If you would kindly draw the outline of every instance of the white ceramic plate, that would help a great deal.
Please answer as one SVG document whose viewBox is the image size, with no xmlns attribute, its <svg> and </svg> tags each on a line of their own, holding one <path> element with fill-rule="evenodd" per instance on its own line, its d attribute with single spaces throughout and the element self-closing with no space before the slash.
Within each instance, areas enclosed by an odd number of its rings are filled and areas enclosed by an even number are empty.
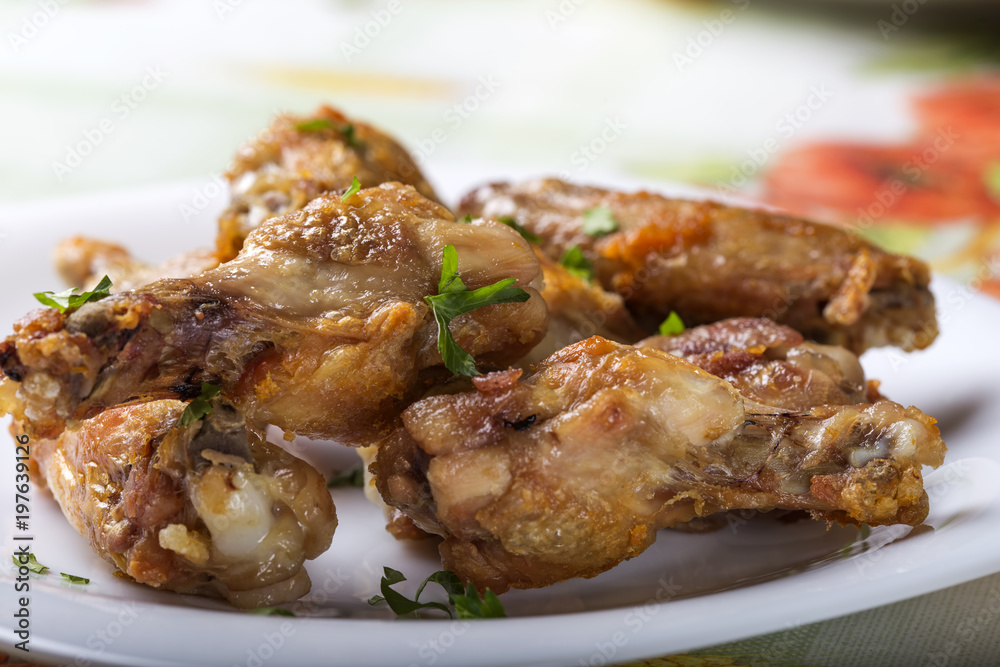
<svg viewBox="0 0 1000 667">
<path fill-rule="evenodd" d="M 594 579 L 565 582 L 542 590 L 512 592 L 502 597 L 511 619 L 467 623 L 441 620 L 393 620 L 364 601 L 376 591 L 383 565 L 402 570 L 414 584 L 439 567 L 433 545 L 397 543 L 382 530 L 382 515 L 353 488 L 333 492 L 341 521 L 331 551 L 308 565 L 314 591 L 292 607 L 300 618 L 250 616 L 211 600 L 159 592 L 121 580 L 69 526 L 48 494 L 37 487 L 31 493 L 31 544 L 40 561 L 54 570 L 91 578 L 86 587 L 61 581 L 58 575 L 30 576 L 30 654 L 78 665 L 351 665 L 598 665 L 688 650 L 842 615 L 943 588 L 1000 570 L 1000 452 L 993 420 L 1000 416 L 1000 354 L 995 342 L 1000 323 L 1000 305 L 957 284 L 940 280 L 935 283 L 943 334 L 929 351 L 908 355 L 895 352 L 868 353 L 863 362 L 870 375 L 883 379 L 883 392 L 902 403 L 915 405 L 938 418 L 950 450 L 945 467 L 926 476 L 933 506 L 925 528 L 877 528 L 863 541 L 854 529 L 830 529 L 815 521 L 785 525 L 766 517 L 736 520 L 719 532 L 701 535 L 663 531 L 655 545 L 640 556 Z M 6 291 L 0 315 L 3 328 L 35 305 L 31 292 L 61 287 L 48 263 L 55 241 L 76 233 L 120 241 L 146 258 L 159 259 L 199 244 L 210 245 L 223 192 L 211 182 L 0 208 L 0 282 Z M 438 172 L 444 193 L 454 198 L 469 185 L 513 173 L 510 169 L 467 167 Z M 0 568 L 0 644 L 14 644 L 15 571 L 11 562 Z M 9 490 L 0 526 L 5 546 L 14 550 L 13 482 L 14 450 L 11 443 L 0 458 L 0 483 Z M 343 448 L 296 441 L 291 447 L 326 471 L 349 465 L 355 453 Z M 593 181 L 622 183 L 620 179 L 594 175 Z"/>
</svg>

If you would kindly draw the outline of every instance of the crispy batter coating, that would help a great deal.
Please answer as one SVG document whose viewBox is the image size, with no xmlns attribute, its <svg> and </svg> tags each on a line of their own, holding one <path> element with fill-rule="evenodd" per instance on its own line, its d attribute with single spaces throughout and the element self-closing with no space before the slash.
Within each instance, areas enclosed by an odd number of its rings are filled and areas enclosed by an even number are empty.
<svg viewBox="0 0 1000 667">
<path fill-rule="evenodd" d="M 219 596 L 240 607 L 248 608 L 292 601 L 309 591 L 310 581 L 302 564 L 329 549 L 338 520 L 324 478 L 314 468 L 248 432 L 239 413 L 218 401 L 211 415 L 186 427 L 178 422 L 187 404 L 174 400 L 156 400 L 113 407 L 61 434 L 58 439 L 33 441 L 32 458 L 69 521 L 88 541 L 97 554 L 140 583 L 177 592 Z"/>
<path fill-rule="evenodd" d="M 440 200 L 406 150 L 391 137 L 369 124 L 348 118 L 339 111 L 328 106 L 322 106 L 310 115 L 279 114 L 261 135 L 239 149 L 226 176 L 231 185 L 231 204 L 220 217 L 217 248 L 220 259 L 225 262 L 236 256 L 250 232 L 267 218 L 303 208 L 307 203 L 326 192 L 347 190 L 356 176 L 363 187 L 373 187 L 386 182 L 398 182 L 411 185 L 423 196 L 433 201 Z"/>
<path fill-rule="evenodd" d="M 747 400 L 729 383 L 661 350 L 624 346 L 596 337 L 568 347 L 541 362 L 532 374 L 513 369 L 472 379 L 473 391 L 433 396 L 416 402 L 403 413 L 403 425 L 381 444 L 372 470 L 383 499 L 412 518 L 417 527 L 445 538 L 440 548 L 444 565 L 466 580 L 495 591 L 543 586 L 572 577 L 590 577 L 642 552 L 655 540 L 656 530 L 729 509 L 805 509 L 817 518 L 848 523 L 919 525 L 927 513 L 927 499 L 922 487 L 921 465 L 940 465 L 945 450 L 932 418 L 885 400 L 873 404 L 831 405 L 793 413 Z"/>
<path fill-rule="evenodd" d="M 32 437 L 56 438 L 66 425 L 135 398 L 193 398 L 204 381 L 216 384 L 253 424 L 273 424 L 291 433 L 361 445 L 383 436 L 402 409 L 445 372 L 437 345 L 437 325 L 423 297 L 437 292 L 444 245 L 457 248 L 459 273 L 470 290 L 511 277 L 532 296 L 526 303 L 487 306 L 453 319 L 451 330 L 458 344 L 486 366 L 503 367 L 519 358 L 544 335 L 546 308 L 534 285 L 540 272 L 533 252 L 516 231 L 490 220 L 473 225 L 457 223 L 444 208 L 424 198 L 409 186 L 386 184 L 358 192 L 345 202 L 337 195 L 322 196 L 301 211 L 270 219 L 253 233 L 236 259 L 190 279 L 161 281 L 84 306 L 67 316 L 52 309 L 36 310 L 15 324 L 15 333 L 0 344 L 0 365 L 9 381 L 18 383 L 16 397 L 5 391 L 2 408 L 15 414 Z"/>
<path fill-rule="evenodd" d="M 766 317 L 791 326 L 813 340 L 844 346 L 858 353 L 872 347 L 893 344 L 907 350 L 926 348 L 938 334 L 933 297 L 929 290 L 929 267 L 917 259 L 887 253 L 843 228 L 809 222 L 762 211 L 742 209 L 714 203 L 670 199 L 648 192 L 625 193 L 594 187 L 577 186 L 551 178 L 517 184 L 500 183 L 484 186 L 464 196 L 459 213 L 477 216 L 509 216 L 543 239 L 542 249 L 555 260 L 576 245 L 592 263 L 600 284 L 621 294 L 637 319 L 650 331 L 673 310 L 688 324 L 703 324 L 737 316 Z M 582 232 L 583 212 L 600 205 L 611 209 L 619 230 L 596 238 Z"/>
</svg>

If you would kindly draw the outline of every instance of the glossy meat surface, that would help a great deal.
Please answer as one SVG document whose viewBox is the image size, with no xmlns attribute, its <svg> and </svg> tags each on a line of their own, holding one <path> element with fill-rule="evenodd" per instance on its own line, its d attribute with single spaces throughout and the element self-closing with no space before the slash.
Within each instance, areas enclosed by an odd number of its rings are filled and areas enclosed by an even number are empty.
<svg viewBox="0 0 1000 667">
<path fill-rule="evenodd" d="M 541 247 L 554 260 L 576 245 L 593 264 L 599 283 L 621 294 L 637 319 L 650 331 L 673 310 L 690 326 L 739 316 L 766 317 L 790 326 L 818 342 L 840 345 L 859 353 L 868 348 L 892 344 L 907 350 L 926 348 L 937 336 L 937 327 L 928 266 L 918 260 L 885 252 L 845 229 L 716 203 L 670 199 L 648 192 L 626 193 L 546 179 L 517 184 L 501 183 L 484 186 L 464 196 L 459 214 L 511 217 L 543 240 Z M 619 230 L 596 238 L 582 232 L 583 212 L 601 206 L 610 208 Z"/>
<path fill-rule="evenodd" d="M 443 247 L 449 244 L 457 248 L 459 272 L 470 290 L 510 277 L 533 297 L 525 303 L 488 306 L 455 318 L 450 326 L 457 343 L 485 366 L 503 367 L 524 355 L 545 333 L 546 308 L 533 284 L 539 276 L 539 265 L 527 243 L 513 230 L 495 221 L 474 225 L 455 223 L 450 213 L 407 186 L 386 184 L 358 192 L 345 202 L 335 195 L 320 197 L 303 210 L 269 220 L 251 235 L 238 258 L 193 278 L 160 281 L 89 304 L 66 316 L 53 309 L 37 309 L 15 324 L 15 333 L 0 344 L 0 367 L 17 391 L 1 391 L 0 408 L 13 413 L 32 437 L 57 437 L 66 424 L 135 398 L 194 398 L 202 382 L 214 383 L 255 424 L 273 424 L 290 433 L 360 445 L 381 437 L 408 402 L 419 396 L 434 379 L 446 375 L 437 346 L 437 325 L 423 297 L 437 292 Z"/>
<path fill-rule="evenodd" d="M 535 363 L 562 348 L 595 335 L 617 342 L 633 343 L 644 336 L 644 331 L 634 320 L 626 308 L 621 297 L 570 273 L 559 263 L 549 258 L 538 248 L 534 249 L 543 273 L 544 287 L 541 293 L 548 309 L 549 321 L 545 337 L 518 365 L 525 366 Z"/>
<path fill-rule="evenodd" d="M 657 530 L 730 509 L 804 509 L 817 518 L 847 523 L 919 525 L 927 513 L 927 498 L 922 486 L 921 465 L 940 465 L 945 449 L 932 419 L 916 410 L 883 400 L 872 404 L 820 406 L 797 414 L 746 400 L 731 384 L 660 350 L 619 345 L 596 337 L 561 350 L 539 364 L 533 374 L 513 369 L 473 379 L 473 391 L 433 396 L 416 402 L 403 413 L 403 425 L 381 444 L 372 470 L 384 501 L 408 515 L 420 529 L 445 537 L 440 549 L 444 566 L 477 585 L 497 591 L 543 586 L 572 577 L 590 577 L 642 552 L 655 540 Z"/>
<path fill-rule="evenodd" d="M 324 478 L 307 464 L 247 432 L 241 415 L 218 400 L 211 415 L 186 427 L 178 422 L 187 404 L 177 400 L 156 400 L 113 407 L 65 432 L 57 439 L 34 441 L 31 456 L 69 521 L 88 541 L 97 554 L 140 583 L 177 592 L 218 596 L 246 609 L 292 601 L 309 591 L 310 583 L 303 562 L 317 557 L 329 547 L 338 520 Z"/>
<path fill-rule="evenodd" d="M 180 278 L 194 276 L 219 265 L 219 261 L 215 252 L 205 249 L 193 250 L 171 258 L 160 264 L 150 264 L 137 259 L 125 248 L 117 244 L 81 237 L 72 237 L 61 242 L 54 251 L 54 265 L 67 285 L 87 289 L 95 285 L 106 275 L 112 280 L 112 292 L 122 292 L 137 288 L 164 278 Z"/>
<path fill-rule="evenodd" d="M 326 192 L 347 190 L 356 176 L 363 187 L 373 187 L 386 182 L 398 182 L 411 185 L 425 197 L 438 202 L 436 194 L 406 150 L 391 137 L 369 124 L 348 118 L 331 107 L 323 106 L 311 115 L 278 115 L 262 134 L 239 149 L 226 176 L 231 185 L 231 204 L 220 217 L 217 244 L 220 259 L 226 261 L 236 256 L 248 234 L 267 218 L 303 208 L 310 201 Z"/>
<path fill-rule="evenodd" d="M 766 405 L 791 411 L 805 411 L 820 405 L 848 405 L 873 401 L 880 397 L 875 389 L 867 387 L 863 370 L 856 356 L 844 348 L 802 341 L 802 336 L 793 329 L 763 318 L 734 318 L 716 323 L 692 328 L 674 336 L 655 336 L 636 343 L 637 347 L 652 347 L 681 357 L 700 368 L 729 382 L 746 398 Z"/>
</svg>

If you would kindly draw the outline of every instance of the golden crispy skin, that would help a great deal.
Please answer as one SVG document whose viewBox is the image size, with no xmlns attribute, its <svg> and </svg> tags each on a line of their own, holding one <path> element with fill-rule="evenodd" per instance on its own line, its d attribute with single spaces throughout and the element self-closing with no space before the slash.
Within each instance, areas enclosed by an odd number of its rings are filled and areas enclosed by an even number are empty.
<svg viewBox="0 0 1000 667">
<path fill-rule="evenodd" d="M 617 342 L 633 343 L 644 336 L 644 331 L 634 320 L 619 296 L 568 272 L 563 266 L 549 258 L 538 247 L 534 249 L 543 273 L 544 287 L 541 293 L 548 309 L 549 322 L 545 337 L 519 364 L 524 367 L 537 362 L 562 348 L 595 335 Z"/>
<path fill-rule="evenodd" d="M 673 336 L 655 336 L 636 343 L 637 347 L 653 347 L 681 357 L 700 368 L 729 382 L 746 398 L 770 406 L 796 412 L 823 405 L 848 405 L 874 401 L 880 397 L 875 389 L 866 387 L 864 372 L 856 356 L 844 348 L 807 342 L 795 330 L 763 318 L 733 318 L 716 323 L 695 327 Z"/>
<path fill-rule="evenodd" d="M 858 353 L 872 347 L 893 344 L 907 350 L 926 348 L 938 334 L 933 299 L 929 289 L 929 268 L 917 259 L 887 253 L 845 229 L 716 203 L 670 199 L 648 192 L 625 193 L 545 179 L 518 184 L 501 183 L 484 186 L 464 196 L 459 214 L 478 216 L 509 216 L 543 239 L 542 249 L 555 260 L 575 245 L 594 263 L 596 277 L 605 287 L 621 294 L 636 317 L 650 331 L 673 310 L 692 326 L 738 316 L 766 317 L 791 326 L 816 341 L 844 346 Z M 598 205 L 611 208 L 620 230 L 595 239 L 582 232 L 583 212 Z"/>
<path fill-rule="evenodd" d="M 196 275 L 236 256 L 248 234 L 266 218 L 301 209 L 311 200 L 328 191 L 344 191 L 357 176 L 363 187 L 373 187 L 385 182 L 395 181 L 414 186 L 422 195 L 434 201 L 440 200 L 407 152 L 395 140 L 371 125 L 348 118 L 330 106 L 321 106 L 314 114 L 302 116 L 287 114 L 277 116 L 262 134 L 239 149 L 226 176 L 231 185 L 231 204 L 219 218 L 218 252 L 200 249 L 172 258 L 159 265 L 146 264 L 133 258 L 121 245 L 82 237 L 73 237 L 59 244 L 54 257 L 57 270 L 68 285 L 82 287 L 91 286 L 106 274 L 112 279 L 114 291 L 125 291 L 164 278 L 178 278 Z"/>
<path fill-rule="evenodd" d="M 345 202 L 337 195 L 322 196 L 301 211 L 268 220 L 250 236 L 238 258 L 190 279 L 161 281 L 84 306 L 67 316 L 52 309 L 36 310 L 15 324 L 15 333 L 0 345 L 0 367 L 18 391 L 1 392 L 3 410 L 14 413 L 32 437 L 57 437 L 66 424 L 135 398 L 193 398 L 204 381 L 216 384 L 253 424 L 274 424 L 287 432 L 363 445 L 383 435 L 407 403 L 420 395 L 435 378 L 446 375 L 437 346 L 437 325 L 423 297 L 437 292 L 444 245 L 456 246 L 459 272 L 470 290 L 510 277 L 532 297 L 525 303 L 488 306 L 455 318 L 450 328 L 459 345 L 486 366 L 503 367 L 519 358 L 543 336 L 546 324 L 546 307 L 534 286 L 540 272 L 534 254 L 517 232 L 491 220 L 472 225 L 455 222 L 450 213 L 406 185 L 386 184 L 358 192 Z"/>
<path fill-rule="evenodd" d="M 689 328 L 680 334 L 671 336 L 654 336 L 636 343 L 637 347 L 653 347 L 677 356 L 729 382 L 747 399 L 792 412 L 806 412 L 821 405 L 849 405 L 875 401 L 882 398 L 874 381 L 866 385 L 864 372 L 857 357 L 845 348 L 806 342 L 797 331 L 764 318 L 733 318 L 716 323 Z M 670 527 L 685 532 L 707 532 L 724 527 L 727 523 L 726 515 L 722 513 Z"/>
<path fill-rule="evenodd" d="M 346 190 L 356 176 L 364 188 L 394 181 L 411 185 L 427 199 L 440 201 L 407 151 L 391 137 L 369 124 L 351 119 L 329 106 L 322 106 L 310 115 L 279 114 L 261 135 L 239 149 L 226 176 L 231 185 L 231 204 L 220 217 L 217 247 L 220 260 L 226 261 L 236 256 L 248 234 L 267 218 L 303 208 L 307 203 L 325 192 Z"/>
<path fill-rule="evenodd" d="M 292 601 L 309 591 L 310 583 L 302 562 L 320 556 L 329 546 L 338 521 L 323 477 L 315 469 L 247 431 L 240 414 L 218 401 L 209 417 L 186 427 L 178 421 L 187 404 L 173 400 L 157 400 L 116 406 L 63 432 L 58 439 L 33 441 L 32 458 L 69 521 L 100 556 L 140 583 L 173 591 L 224 597 L 236 606 L 248 608 Z"/>
<path fill-rule="evenodd" d="M 596 337 L 568 347 L 540 363 L 532 374 L 512 369 L 472 379 L 475 390 L 430 397 L 414 403 L 403 414 L 403 425 L 381 444 L 372 471 L 383 500 L 410 516 L 419 528 L 445 537 L 440 549 L 444 565 L 466 580 L 495 591 L 543 586 L 572 577 L 590 577 L 642 552 L 655 540 L 656 530 L 729 509 L 804 509 L 817 518 L 848 523 L 919 525 L 927 513 L 927 499 L 922 487 L 921 465 L 940 465 L 945 450 L 932 418 L 886 400 L 871 404 L 823 406 L 794 414 L 748 401 L 729 383 L 659 349 L 627 347 Z"/>
<path fill-rule="evenodd" d="M 112 292 L 128 291 L 164 278 L 179 278 L 193 276 L 218 266 L 219 262 L 216 252 L 205 249 L 197 249 L 171 258 L 160 264 L 148 264 L 137 259 L 125 248 L 117 244 L 81 237 L 72 237 L 61 242 L 54 251 L 54 265 L 67 285 L 90 290 L 105 274 L 112 280 Z"/>
</svg>

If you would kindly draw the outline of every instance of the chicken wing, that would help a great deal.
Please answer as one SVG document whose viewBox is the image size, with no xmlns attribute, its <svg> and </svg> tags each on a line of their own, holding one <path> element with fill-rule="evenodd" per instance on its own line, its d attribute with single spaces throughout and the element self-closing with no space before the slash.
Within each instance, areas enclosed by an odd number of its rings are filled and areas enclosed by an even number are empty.
<svg viewBox="0 0 1000 667">
<path fill-rule="evenodd" d="M 545 338 L 537 345 L 519 362 L 520 366 L 526 367 L 569 345 L 596 335 L 618 342 L 633 343 L 644 336 L 644 331 L 634 320 L 618 294 L 607 291 L 569 272 L 565 267 L 549 258 L 536 247 L 534 249 L 543 273 L 544 287 L 541 293 L 548 310 L 549 320 Z"/>
<path fill-rule="evenodd" d="M 350 119 L 331 107 L 322 106 L 311 116 L 279 115 L 265 132 L 239 149 L 226 176 L 231 185 L 231 203 L 219 218 L 218 252 L 200 249 L 172 258 L 161 264 L 148 264 L 136 259 L 121 245 L 77 236 L 62 242 L 55 251 L 55 266 L 68 285 L 77 286 L 95 284 L 103 275 L 109 275 L 116 291 L 125 291 L 164 278 L 178 278 L 196 275 L 236 256 L 248 234 L 266 218 L 300 209 L 324 192 L 346 190 L 356 176 L 364 187 L 373 187 L 384 182 L 396 181 L 414 186 L 423 196 L 438 202 L 437 196 L 407 152 L 392 138 L 370 125 Z"/>
<path fill-rule="evenodd" d="M 311 584 L 302 563 L 328 550 L 338 520 L 323 477 L 313 468 L 247 430 L 240 414 L 217 399 L 212 414 L 185 427 L 180 420 L 187 404 L 174 400 L 156 400 L 113 407 L 61 434 L 58 439 L 34 441 L 31 449 L 33 460 L 71 524 L 100 556 L 140 583 L 172 591 L 223 597 L 238 607 L 248 608 L 292 601 L 307 593 Z"/>
<path fill-rule="evenodd" d="M 805 411 L 820 405 L 849 405 L 875 401 L 881 398 L 874 383 L 866 384 L 864 372 L 857 357 L 844 348 L 807 342 L 795 330 L 763 318 L 735 318 L 693 328 L 674 336 L 655 336 L 636 343 L 637 347 L 653 347 L 680 357 L 710 373 L 731 383 L 745 398 L 770 406 L 794 412 Z"/>
<path fill-rule="evenodd" d="M 822 406 L 794 414 L 747 400 L 729 383 L 661 350 L 624 346 L 596 337 L 568 347 L 540 363 L 532 374 L 512 369 L 474 378 L 472 391 L 430 397 L 414 403 L 402 415 L 403 425 L 381 444 L 372 470 L 384 501 L 408 515 L 422 530 L 444 536 L 440 549 L 444 566 L 466 580 L 495 591 L 543 586 L 572 577 L 590 577 L 642 552 L 655 540 L 657 530 L 727 509 L 806 509 L 816 518 L 847 523 L 919 525 L 927 513 L 927 498 L 922 486 L 921 465 L 940 465 L 945 449 L 932 418 L 884 399 L 873 404 Z"/>
<path fill-rule="evenodd" d="M 446 210 L 405 185 L 384 184 L 346 197 L 323 195 L 301 211 L 270 219 L 252 234 L 237 259 L 190 279 L 161 281 L 89 304 L 67 315 L 52 309 L 36 310 L 15 324 L 15 333 L 0 344 L 0 366 L 15 390 L 0 390 L 0 408 L 13 413 L 32 437 L 56 438 L 66 425 L 135 398 L 193 398 L 203 381 L 216 384 L 252 424 L 273 424 L 291 433 L 361 445 L 382 437 L 407 403 L 420 395 L 435 377 L 446 376 L 437 344 L 437 324 L 423 296 L 437 294 L 444 245 L 456 247 L 459 273 L 471 290 L 509 277 L 532 297 L 526 302 L 486 306 L 455 318 L 450 327 L 456 342 L 482 364 L 503 367 L 521 357 L 545 334 L 546 308 L 535 287 L 540 271 L 532 250 L 516 232 L 499 223 L 458 224 Z"/>
<path fill-rule="evenodd" d="M 261 135 L 238 150 L 231 169 L 225 174 L 231 185 L 231 204 L 220 217 L 217 244 L 220 260 L 225 261 L 236 256 L 248 234 L 267 218 L 303 208 L 307 203 L 325 192 L 346 190 L 356 176 L 363 187 L 373 187 L 385 182 L 399 182 L 413 186 L 424 197 L 438 202 L 438 197 L 406 150 L 393 139 L 373 126 L 348 118 L 330 106 L 322 106 L 310 116 L 278 115 Z"/>
<path fill-rule="evenodd" d="M 927 265 L 915 259 L 886 253 L 844 229 L 716 203 L 676 200 L 645 192 L 629 194 L 546 179 L 519 184 L 491 184 L 472 191 L 462 200 L 460 214 L 479 216 L 509 216 L 543 240 L 541 248 L 556 260 L 576 245 L 592 264 L 599 283 L 621 294 L 637 319 L 650 331 L 673 310 L 689 324 L 702 324 L 738 316 L 767 317 L 788 325 L 819 342 L 842 345 L 858 353 L 872 347 L 893 344 L 908 350 L 926 348 L 936 337 L 937 327 Z M 595 237 L 583 232 L 584 212 L 599 207 L 609 208 L 618 230 Z"/>
<path fill-rule="evenodd" d="M 181 278 L 194 276 L 219 265 L 219 261 L 215 252 L 205 249 L 196 249 L 171 258 L 160 264 L 150 264 L 137 259 L 121 245 L 83 237 L 72 237 L 61 242 L 54 251 L 54 263 L 59 274 L 68 285 L 82 288 L 94 285 L 106 274 L 112 280 L 112 292 L 122 292 L 137 288 L 164 278 Z"/>
</svg>

